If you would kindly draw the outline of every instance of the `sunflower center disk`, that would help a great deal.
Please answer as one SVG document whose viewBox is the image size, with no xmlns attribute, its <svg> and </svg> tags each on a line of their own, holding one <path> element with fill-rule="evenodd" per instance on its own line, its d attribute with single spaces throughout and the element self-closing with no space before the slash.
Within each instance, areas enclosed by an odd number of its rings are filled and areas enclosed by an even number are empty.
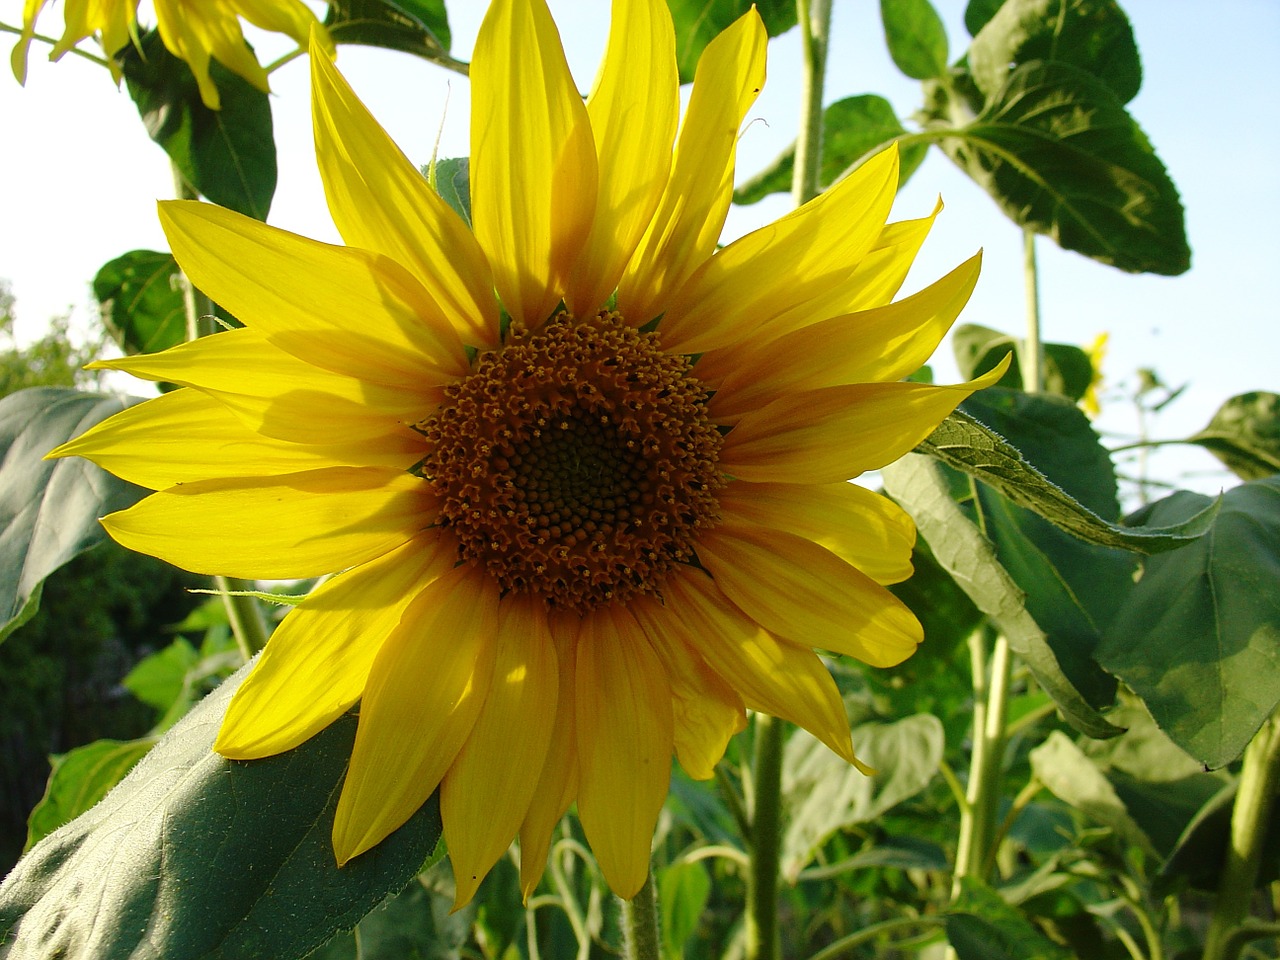
<svg viewBox="0 0 1280 960">
<path fill-rule="evenodd" d="M 441 522 L 458 537 L 461 560 L 483 565 L 505 591 L 537 594 L 551 607 L 585 611 L 598 604 L 658 591 L 672 565 L 691 560 L 697 533 L 718 519 L 716 491 L 724 484 L 716 465 L 722 436 L 708 420 L 705 388 L 691 375 L 688 359 L 663 353 L 654 334 L 640 334 L 615 313 L 602 313 L 584 323 L 562 313 L 534 334 L 513 326 L 501 348 L 479 355 L 472 374 L 448 388 L 441 410 L 420 425 L 431 447 L 420 469 L 442 501 Z"/>
</svg>

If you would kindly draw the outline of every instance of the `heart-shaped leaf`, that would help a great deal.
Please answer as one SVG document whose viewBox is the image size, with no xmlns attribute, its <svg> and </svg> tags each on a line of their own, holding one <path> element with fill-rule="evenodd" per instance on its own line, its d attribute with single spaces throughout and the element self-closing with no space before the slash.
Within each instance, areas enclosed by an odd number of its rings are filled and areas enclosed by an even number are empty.
<svg viewBox="0 0 1280 960">
<path fill-rule="evenodd" d="M 1187 441 L 1207 448 L 1243 480 L 1258 480 L 1280 472 L 1280 395 L 1264 391 L 1256 391 L 1231 397 L 1216 411 L 1208 424 Z"/>
</svg>

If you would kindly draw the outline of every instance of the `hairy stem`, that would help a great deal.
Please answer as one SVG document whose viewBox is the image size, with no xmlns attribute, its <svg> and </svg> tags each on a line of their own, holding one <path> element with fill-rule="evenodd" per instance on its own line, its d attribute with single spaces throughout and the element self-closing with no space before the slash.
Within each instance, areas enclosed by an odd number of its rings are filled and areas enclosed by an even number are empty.
<svg viewBox="0 0 1280 960">
<path fill-rule="evenodd" d="M 625 954 L 626 960 L 660 960 L 660 944 L 657 897 L 651 870 L 640 890 L 630 901 L 622 901 L 623 914 L 622 919 L 626 947 Z"/>
</svg>

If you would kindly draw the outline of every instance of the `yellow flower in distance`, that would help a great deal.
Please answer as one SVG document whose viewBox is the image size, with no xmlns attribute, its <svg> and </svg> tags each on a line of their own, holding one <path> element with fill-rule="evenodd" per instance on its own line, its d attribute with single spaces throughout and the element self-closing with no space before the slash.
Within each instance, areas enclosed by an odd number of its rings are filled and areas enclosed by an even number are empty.
<svg viewBox="0 0 1280 960">
<path fill-rule="evenodd" d="M 915 295 L 892 302 L 933 218 L 885 225 L 898 180 L 898 155 L 890 149 L 799 211 L 716 251 L 731 194 L 737 132 L 764 79 L 765 28 L 752 10 L 712 42 L 702 56 L 680 134 L 673 26 L 662 0 L 617 0 L 604 62 L 585 104 L 571 79 L 556 28 L 542 0 L 495 0 L 482 24 L 472 64 L 472 227 L 452 212 L 371 117 L 326 56 L 312 50 L 316 152 L 331 212 L 347 246 L 317 243 L 204 203 L 169 201 L 160 212 L 176 258 L 194 282 L 246 325 L 163 353 L 98 364 L 187 387 L 130 409 L 62 448 L 159 492 L 103 522 L 118 542 L 194 571 L 250 578 L 301 578 L 341 570 L 285 618 L 230 706 L 214 749 L 239 760 L 273 755 L 299 745 L 360 701 L 358 730 L 332 833 L 339 864 L 377 845 L 437 790 L 461 905 L 518 833 L 525 895 L 540 879 L 554 826 L 572 802 L 608 883 L 625 898 L 641 887 L 674 756 L 692 777 L 707 779 L 750 708 L 794 721 L 856 764 L 840 693 L 814 648 L 888 667 L 911 655 L 922 636 L 917 620 L 883 586 L 908 577 L 914 525 L 894 503 L 845 481 L 907 453 L 962 399 L 1004 371 L 958 387 L 901 382 L 932 353 L 976 283 L 978 256 Z"/>
<path fill-rule="evenodd" d="M 220 97 L 210 74 L 210 59 L 214 59 L 264 92 L 269 91 L 267 75 L 246 43 L 239 22 L 240 17 L 263 29 L 288 35 L 300 45 L 306 45 L 312 28 L 316 30 L 325 49 L 332 52 L 334 48 L 326 29 L 300 0 L 154 0 L 157 28 L 165 47 L 175 56 L 187 62 L 196 79 L 203 103 L 211 109 L 220 109 Z M 64 0 L 65 31 L 49 55 L 55 61 L 83 40 L 95 35 L 109 59 L 114 57 L 133 37 L 138 0 Z M 23 30 L 11 54 L 11 67 L 19 83 L 25 83 L 29 46 L 34 36 L 36 19 L 48 0 L 25 0 Z M 113 58 L 109 60 L 114 79 L 120 80 L 120 67 Z"/>
</svg>

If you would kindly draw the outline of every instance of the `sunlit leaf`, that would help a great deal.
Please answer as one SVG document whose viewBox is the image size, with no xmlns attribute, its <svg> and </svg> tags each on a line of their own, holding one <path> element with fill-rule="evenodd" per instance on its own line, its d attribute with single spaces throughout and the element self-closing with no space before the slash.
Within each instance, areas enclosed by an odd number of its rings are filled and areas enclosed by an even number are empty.
<svg viewBox="0 0 1280 960">
<path fill-rule="evenodd" d="M 1115 0 L 1007 0 L 975 36 L 968 53 L 968 66 L 979 89 L 989 97 L 997 94 L 1015 67 L 1037 60 L 1066 62 L 1093 75 L 1106 84 L 1123 104 L 1133 99 L 1141 87 L 1142 71 L 1138 50 L 1128 18 Z"/>
<path fill-rule="evenodd" d="M 991 545 L 953 499 L 951 488 L 939 465 L 927 456 L 911 454 L 881 470 L 887 492 L 908 510 L 941 564 L 968 594 L 976 606 L 991 619 L 1072 725 L 1091 736 L 1103 738 L 1121 733 L 1098 712 L 1068 678 L 1043 631 L 1026 608 L 1025 595 L 1000 564 Z"/>
<path fill-rule="evenodd" d="M 903 73 L 915 79 L 924 80 L 941 76 L 946 73 L 948 65 L 948 48 L 946 32 L 941 19 L 929 0 L 879 0 L 886 41 L 891 58 Z"/>
<path fill-rule="evenodd" d="M 435 180 L 434 187 L 441 197 L 469 226 L 471 223 L 471 206 L 469 173 L 469 157 L 440 159 L 435 164 L 434 176 Z"/>
<path fill-rule="evenodd" d="M 441 831 L 437 804 L 433 799 L 384 842 L 339 870 L 330 844 L 334 810 L 354 738 L 356 717 L 346 715 L 298 748 L 270 759 L 232 762 L 211 752 L 211 744 L 233 691 L 249 670 L 247 666 L 181 720 L 101 803 L 37 844 L 0 885 L 0 936 L 11 960 L 88 955 L 80 948 L 91 941 L 95 960 L 123 960 L 144 955 L 176 960 L 208 959 L 214 944 L 222 957 L 266 957 L 289 960 L 306 956 L 339 931 L 349 929 L 388 895 L 404 887 L 436 848 Z"/>
<path fill-rule="evenodd" d="M 1280 700 L 1280 539 L 1280 476 L 1248 483 L 1225 492 L 1211 529 L 1204 537 L 1184 549 L 1146 560 L 1145 570 L 1096 651 L 1097 660 L 1141 696 L 1156 721 L 1180 747 L 1213 769 L 1235 760 Z M 1175 524 L 1204 510 L 1211 498 L 1181 490 L 1141 511 L 1136 520 Z"/>
<path fill-rule="evenodd" d="M 870 821 L 925 788 L 937 773 L 943 755 L 944 737 L 941 721 L 931 715 L 917 715 L 889 724 L 860 724 L 852 732 L 855 751 L 861 760 L 878 771 L 873 778 L 862 774 L 804 731 L 797 731 L 788 742 L 784 753 L 783 792 L 789 819 L 783 837 L 782 872 L 793 881 L 826 840 L 839 830 Z"/>
<path fill-rule="evenodd" d="M 221 110 L 212 110 L 204 105 L 189 66 L 167 50 L 155 29 L 143 35 L 138 46 L 129 45 L 118 55 L 128 90 L 152 139 L 163 148 L 189 185 L 212 202 L 265 221 L 277 181 L 276 153 L 269 96 L 213 60 L 209 67 L 221 99 Z"/>
<path fill-rule="evenodd" d="M 1127 271 L 1175 275 L 1190 269 L 1190 255 L 1179 194 L 1147 138 L 1106 83 L 1077 67 L 1063 62 L 1035 61 L 1019 66 L 973 121 L 962 127 L 936 131 L 942 147 L 973 180 L 985 189 L 1015 223 L 1051 237 L 1062 247 Z M 942 123 L 948 122 L 944 105 L 932 111 Z"/>
<path fill-rule="evenodd" d="M 889 101 L 875 95 L 861 95 L 836 101 L 825 108 L 823 118 L 822 159 L 819 184 L 825 189 L 856 163 L 906 133 Z M 794 162 L 795 146 L 794 141 L 768 167 L 735 189 L 734 202 L 740 204 L 755 203 L 771 193 L 791 191 Z M 918 143 L 900 150 L 899 187 L 905 184 L 926 156 L 927 146 Z"/>
<path fill-rule="evenodd" d="M 999 491 L 1013 503 L 1027 508 L 1086 542 L 1149 554 L 1176 549 L 1202 536 L 1211 526 L 1217 509 L 1217 503 L 1211 500 L 1197 513 L 1165 526 L 1121 526 L 1105 521 L 1048 480 L 1025 459 L 1018 450 L 987 427 L 961 411 L 950 416 L 917 448 L 954 468 L 971 475 Z"/>
<path fill-rule="evenodd" d="M 675 26 L 677 58 L 681 83 L 692 82 L 698 59 L 708 43 L 754 6 L 761 17 L 769 37 L 777 36 L 797 25 L 795 0 L 666 0 Z"/>
<path fill-rule="evenodd" d="M 101 307 L 101 315 L 108 331 L 127 354 L 154 353 L 183 342 L 187 334 L 187 321 L 179 270 L 171 254 L 147 250 L 134 250 L 105 264 L 93 278 L 93 292 Z"/>
<path fill-rule="evenodd" d="M 27 849 L 60 827 L 91 808 L 115 786 L 154 745 L 154 738 L 149 737 L 130 741 L 99 740 L 51 758 L 52 769 L 45 793 L 28 818 Z"/>
<path fill-rule="evenodd" d="M 1019 360 L 1023 341 L 998 331 L 978 324 L 961 324 L 954 329 L 951 337 L 952 345 L 962 376 L 971 380 L 993 368 L 1012 351 L 1012 361 L 997 385 L 1020 390 L 1024 382 Z M 1048 393 L 1061 395 L 1077 401 L 1084 397 L 1094 379 L 1094 368 L 1088 354 L 1078 346 L 1068 344 L 1044 343 L 1043 388 Z"/>
<path fill-rule="evenodd" d="M 712 883 L 705 866 L 697 861 L 675 863 L 657 872 L 658 895 L 661 906 L 661 931 L 664 948 L 663 956 L 682 958 L 685 944 L 698 928 L 711 893 Z"/>
<path fill-rule="evenodd" d="M 63 388 L 45 387 L 22 390 L 0 400 L 0 640 L 34 613 L 41 581 L 75 556 L 107 537 L 97 520 L 101 515 L 133 505 L 148 491 L 123 481 L 80 458 L 44 461 L 45 453 L 135 401 Z"/>
<path fill-rule="evenodd" d="M 385 48 L 421 56 L 434 61 L 449 53 L 451 37 L 444 0 L 331 0 L 324 22 L 335 42 L 341 44 L 357 44 Z"/>
<path fill-rule="evenodd" d="M 1187 440 L 1208 449 L 1242 480 L 1258 480 L 1280 472 L 1280 395 L 1264 391 L 1256 391 L 1231 397 L 1217 410 L 1207 425 Z"/>
</svg>

